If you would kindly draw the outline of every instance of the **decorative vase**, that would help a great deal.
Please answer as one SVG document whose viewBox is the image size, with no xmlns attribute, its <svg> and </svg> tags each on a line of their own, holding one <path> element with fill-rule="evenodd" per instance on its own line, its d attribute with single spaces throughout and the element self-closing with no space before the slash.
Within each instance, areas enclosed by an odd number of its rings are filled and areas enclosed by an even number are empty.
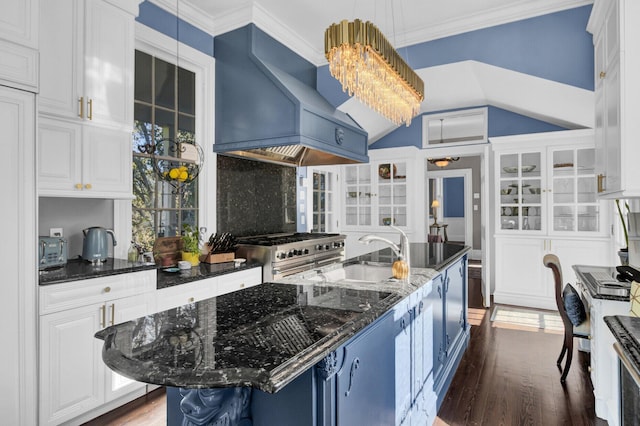
<svg viewBox="0 0 640 426">
<path fill-rule="evenodd" d="M 620 259 L 621 265 L 628 265 L 628 251 L 626 248 L 618 251 L 618 255 Z"/>
<path fill-rule="evenodd" d="M 198 266 L 200 262 L 199 259 L 199 253 L 182 252 L 182 260 L 190 262 L 192 266 Z"/>
</svg>

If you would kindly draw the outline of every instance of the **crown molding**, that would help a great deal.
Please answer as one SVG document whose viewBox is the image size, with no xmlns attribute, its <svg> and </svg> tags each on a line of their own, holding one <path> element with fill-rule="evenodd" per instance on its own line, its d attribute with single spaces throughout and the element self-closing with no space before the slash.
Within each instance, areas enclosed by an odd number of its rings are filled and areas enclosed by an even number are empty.
<svg viewBox="0 0 640 426">
<path fill-rule="evenodd" d="M 204 11 L 188 2 L 176 0 L 147 0 L 151 3 L 178 17 L 184 21 L 214 36 L 215 21 Z"/>
</svg>

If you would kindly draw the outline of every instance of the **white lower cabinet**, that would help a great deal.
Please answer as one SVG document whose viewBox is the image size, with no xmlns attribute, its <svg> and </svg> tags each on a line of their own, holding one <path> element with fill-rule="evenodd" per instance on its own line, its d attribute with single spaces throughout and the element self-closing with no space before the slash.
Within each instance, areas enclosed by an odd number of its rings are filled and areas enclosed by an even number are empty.
<svg viewBox="0 0 640 426">
<path fill-rule="evenodd" d="M 576 283 L 576 277 L 571 266 L 576 264 L 597 265 L 607 266 L 614 263 L 613 252 L 610 241 L 606 239 L 596 239 L 542 238 L 515 236 L 496 236 L 495 241 L 496 246 L 495 255 L 496 259 L 494 301 L 495 303 L 555 310 L 557 306 L 555 301 L 553 276 L 548 268 L 543 265 L 543 257 L 549 252 L 557 255 L 563 267 L 563 282 L 568 283 Z"/>
<path fill-rule="evenodd" d="M 129 380 L 108 369 L 102 361 L 101 354 L 103 343 L 93 336 L 97 331 L 107 326 L 137 318 L 153 312 L 155 303 L 156 270 L 43 286 L 40 289 L 40 388 L 40 425 L 55 425 L 69 421 L 127 394 L 145 386 L 145 384 Z"/>
<path fill-rule="evenodd" d="M 590 318 L 590 339 L 589 343 L 590 355 L 590 371 L 595 401 L 595 411 L 597 416 L 607 421 L 610 426 L 616 426 L 620 425 L 618 358 L 613 347 L 616 340 L 603 319 L 605 316 L 622 315 L 629 315 L 629 301 L 622 301 L 593 298 L 583 283 L 579 283 L 578 288 L 582 295 L 585 306 L 589 311 Z"/>
<path fill-rule="evenodd" d="M 257 285 L 262 283 L 262 268 L 253 268 L 236 272 L 220 276 L 218 279 L 218 290 L 217 295 L 222 295 Z"/>
</svg>

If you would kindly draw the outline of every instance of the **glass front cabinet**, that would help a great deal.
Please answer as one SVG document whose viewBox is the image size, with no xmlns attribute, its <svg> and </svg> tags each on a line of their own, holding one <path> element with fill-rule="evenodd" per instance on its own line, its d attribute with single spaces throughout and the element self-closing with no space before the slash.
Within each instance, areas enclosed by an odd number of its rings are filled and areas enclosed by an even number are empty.
<svg viewBox="0 0 640 426">
<path fill-rule="evenodd" d="M 345 192 L 345 227 L 374 227 L 392 225 L 406 227 L 408 223 L 407 186 L 407 163 L 400 161 L 374 162 L 367 164 L 344 166 Z"/>
<path fill-rule="evenodd" d="M 495 156 L 496 210 L 496 232 L 502 234 L 524 233 L 528 234 L 571 235 L 585 234 L 594 235 L 604 235 L 604 214 L 596 195 L 595 150 L 592 138 L 578 138 L 569 143 L 562 138 L 554 144 L 553 135 L 561 132 L 555 132 L 550 135 L 540 135 L 537 143 L 521 142 L 516 149 L 513 143 L 494 145 Z"/>
</svg>

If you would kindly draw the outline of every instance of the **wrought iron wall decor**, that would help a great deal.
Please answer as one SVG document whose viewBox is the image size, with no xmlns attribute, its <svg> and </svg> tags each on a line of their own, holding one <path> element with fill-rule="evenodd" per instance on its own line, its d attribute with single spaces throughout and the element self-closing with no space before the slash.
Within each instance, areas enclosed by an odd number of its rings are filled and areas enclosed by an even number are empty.
<svg viewBox="0 0 640 426">
<path fill-rule="evenodd" d="M 174 193 L 180 193 L 185 185 L 194 181 L 198 176 L 203 166 L 204 156 L 202 148 L 198 144 L 186 142 L 177 142 L 172 139 L 162 139 L 153 144 L 146 144 L 138 147 L 141 151 L 150 154 L 152 159 L 151 163 L 154 170 L 159 179 L 165 181 L 174 187 Z"/>
</svg>

